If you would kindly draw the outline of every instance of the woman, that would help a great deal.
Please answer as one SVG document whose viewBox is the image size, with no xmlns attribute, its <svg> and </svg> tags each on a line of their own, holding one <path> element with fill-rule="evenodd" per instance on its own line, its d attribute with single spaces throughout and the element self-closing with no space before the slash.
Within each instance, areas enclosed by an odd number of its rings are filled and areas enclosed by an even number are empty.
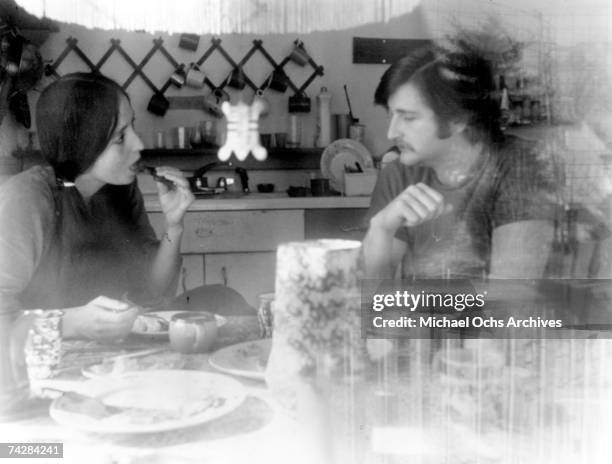
<svg viewBox="0 0 612 464">
<path fill-rule="evenodd" d="M 8 180 L 0 189 L 0 312 L 7 313 L 29 308 L 64 309 L 63 336 L 104 340 L 122 337 L 129 332 L 137 313 L 137 308 L 123 301 L 125 295 L 147 295 L 150 299 L 174 293 L 180 262 L 179 250 L 183 231 L 183 216 L 194 198 L 184 177 L 176 168 L 158 167 L 157 175 L 172 181 L 173 189 L 157 182 L 160 203 L 167 226 L 161 240 L 157 239 L 147 217 L 142 197 L 135 182 L 142 143 L 134 129 L 134 113 L 128 96 L 115 82 L 99 74 L 76 73 L 64 76 L 44 89 L 37 104 L 36 118 L 41 151 L 50 167 L 36 166 Z"/>
</svg>

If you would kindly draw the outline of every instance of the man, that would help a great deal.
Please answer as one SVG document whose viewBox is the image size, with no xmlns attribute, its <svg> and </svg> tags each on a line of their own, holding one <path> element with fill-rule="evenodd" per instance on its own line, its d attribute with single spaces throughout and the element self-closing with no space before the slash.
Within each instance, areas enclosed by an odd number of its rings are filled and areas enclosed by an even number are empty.
<svg viewBox="0 0 612 464">
<path fill-rule="evenodd" d="M 504 136 L 498 126 L 499 112 L 497 103 L 490 96 L 494 88 L 490 67 L 484 59 L 469 53 L 426 50 L 415 51 L 391 66 L 382 77 L 375 94 L 375 102 L 387 108 L 390 117 L 388 135 L 400 151 L 399 158 L 383 168 L 372 197 L 369 229 L 364 240 L 364 248 L 368 278 L 394 278 L 399 265 L 403 278 L 493 277 L 498 278 L 539 278 L 544 273 L 553 237 L 555 208 L 554 179 L 546 175 L 544 155 L 530 143 Z"/>
</svg>

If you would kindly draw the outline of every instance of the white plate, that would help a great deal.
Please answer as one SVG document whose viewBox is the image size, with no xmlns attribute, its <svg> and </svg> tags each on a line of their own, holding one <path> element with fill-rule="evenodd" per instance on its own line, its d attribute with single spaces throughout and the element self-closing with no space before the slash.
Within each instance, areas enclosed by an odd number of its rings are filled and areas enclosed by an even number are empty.
<svg viewBox="0 0 612 464">
<path fill-rule="evenodd" d="M 153 433 L 193 426 L 207 422 L 227 414 L 241 405 L 246 396 L 244 388 L 237 380 L 217 374 L 198 371 L 180 370 L 161 370 L 159 371 L 132 372 L 119 377 L 113 377 L 112 381 L 101 379 L 88 380 L 79 391 L 99 400 L 106 406 L 115 406 L 127 409 L 118 413 L 100 418 L 86 412 L 79 406 L 80 411 L 74 411 L 75 403 L 63 396 L 53 401 L 50 408 L 50 415 L 56 422 L 85 432 L 119 434 Z"/>
<path fill-rule="evenodd" d="M 270 353 L 272 340 L 268 338 L 259 340 L 241 343 L 223 348 L 210 355 L 209 362 L 213 367 L 222 372 L 230 374 L 258 380 L 264 380 L 265 369 Z"/>
<path fill-rule="evenodd" d="M 172 316 L 175 314 L 183 312 L 190 312 L 188 311 L 153 311 L 138 316 L 135 321 L 131 333 L 150 338 L 161 339 L 168 338 L 168 331 L 166 327 L 162 328 L 155 328 L 155 319 L 160 318 L 169 323 Z M 221 327 L 227 323 L 227 320 L 223 317 L 219 315 L 215 315 L 218 327 Z M 144 322 L 148 318 L 152 323 L 148 325 Z"/>
<path fill-rule="evenodd" d="M 365 170 L 366 168 L 371 167 L 373 163 L 371 155 L 366 147 L 358 141 L 351 139 L 340 139 L 331 143 L 324 151 L 321 157 L 320 166 L 323 177 L 329 178 L 331 187 L 338 192 L 344 192 L 344 179 L 345 165 L 351 168 L 356 168 L 356 162 L 360 164 L 361 168 Z"/>
</svg>

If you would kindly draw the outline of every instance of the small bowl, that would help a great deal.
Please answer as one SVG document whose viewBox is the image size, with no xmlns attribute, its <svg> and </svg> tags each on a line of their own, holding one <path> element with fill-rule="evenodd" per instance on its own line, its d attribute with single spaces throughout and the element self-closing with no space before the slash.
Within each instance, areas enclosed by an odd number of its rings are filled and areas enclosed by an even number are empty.
<svg viewBox="0 0 612 464">
<path fill-rule="evenodd" d="M 257 189 L 259 193 L 270 193 L 274 191 L 274 187 L 275 187 L 273 183 L 263 183 L 261 184 L 257 184 Z"/>
<path fill-rule="evenodd" d="M 291 186 L 287 189 L 287 193 L 289 197 L 303 197 L 307 196 L 309 190 L 305 187 L 295 186 Z"/>
</svg>

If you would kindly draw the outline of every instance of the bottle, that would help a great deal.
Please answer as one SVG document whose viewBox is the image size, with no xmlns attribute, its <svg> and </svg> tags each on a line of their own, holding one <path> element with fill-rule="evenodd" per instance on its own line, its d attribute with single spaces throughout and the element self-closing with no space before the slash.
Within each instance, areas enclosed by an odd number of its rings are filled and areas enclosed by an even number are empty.
<svg viewBox="0 0 612 464">
<path fill-rule="evenodd" d="M 295 113 L 291 113 L 289 116 L 289 128 L 287 142 L 287 146 L 291 148 L 296 148 L 300 146 L 301 138 L 301 120 L 299 115 Z"/>
<path fill-rule="evenodd" d="M 331 143 L 331 94 L 328 92 L 326 87 L 322 87 L 321 91 L 317 97 L 317 129 L 316 133 L 315 146 L 320 148 L 324 148 Z"/>
</svg>

